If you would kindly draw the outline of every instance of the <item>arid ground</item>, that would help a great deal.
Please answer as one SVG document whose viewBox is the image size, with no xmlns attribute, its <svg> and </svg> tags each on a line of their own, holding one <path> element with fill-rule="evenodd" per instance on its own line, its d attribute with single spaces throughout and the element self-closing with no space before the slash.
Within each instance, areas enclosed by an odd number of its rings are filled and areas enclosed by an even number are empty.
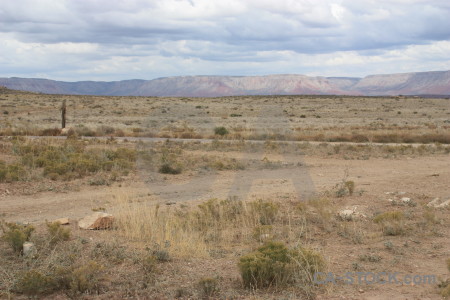
<svg viewBox="0 0 450 300">
<path fill-rule="evenodd" d="M 43 298 L 159 299 L 442 299 L 450 294 L 450 205 L 445 205 L 450 197 L 450 105 L 449 99 L 428 99 L 412 97 L 270 96 L 265 97 L 181 98 L 68 96 L 25 93 L 2 89 L 0 95 L 0 216 L 3 221 L 0 244 L 0 297 L 24 299 L 31 295 Z M 242 276 L 243 268 L 242 257 L 251 256 L 257 266 L 258 248 L 274 244 L 304 256 L 300 259 L 269 270 L 275 274 L 256 284 L 249 284 Z M 313 281 L 313 271 L 342 276 L 349 272 L 366 274 L 397 273 L 398 283 L 345 282 L 342 278 L 323 285 Z M 104 211 L 114 216 L 113 228 L 105 230 L 81 230 L 76 222 L 95 211 Z M 36 252 L 28 257 L 12 246 L 16 241 L 11 233 L 26 231 L 31 225 L 35 230 L 24 239 L 34 243 Z M 67 100 L 67 130 L 62 138 L 48 137 L 59 135 L 61 100 Z M 68 216 L 71 224 L 52 227 L 51 221 Z M 416 283 L 402 282 L 406 275 L 417 276 Z M 433 274 L 435 282 L 424 282 Z"/>
</svg>

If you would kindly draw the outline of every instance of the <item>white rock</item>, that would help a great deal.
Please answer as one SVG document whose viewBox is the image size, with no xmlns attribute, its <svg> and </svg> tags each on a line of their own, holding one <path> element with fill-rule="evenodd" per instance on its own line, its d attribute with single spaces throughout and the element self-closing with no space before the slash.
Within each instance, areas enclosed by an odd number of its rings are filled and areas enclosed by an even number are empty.
<svg viewBox="0 0 450 300">
<path fill-rule="evenodd" d="M 61 218 L 53 220 L 52 223 L 54 223 L 59 222 L 61 226 L 62 225 L 66 225 L 70 224 L 69 219 L 70 218 L 65 217 L 63 218 Z"/>
<path fill-rule="evenodd" d="M 449 200 L 443 202 L 437 206 L 435 207 L 440 208 L 450 207 L 450 199 L 447 199 Z"/>
<path fill-rule="evenodd" d="M 96 212 L 91 215 L 85 217 L 78 222 L 78 224 L 79 228 L 89 230 L 102 229 L 106 229 L 111 228 L 114 220 L 114 217 L 110 214 L 102 212 Z"/>
<path fill-rule="evenodd" d="M 345 209 L 347 210 L 343 210 L 338 213 L 339 216 L 342 220 L 349 221 L 353 219 L 354 211 L 349 209 Z"/>
<path fill-rule="evenodd" d="M 24 242 L 23 245 L 23 255 L 26 257 L 33 257 L 36 253 L 37 251 L 35 246 L 34 243 L 30 242 Z"/>
<path fill-rule="evenodd" d="M 270 234 L 266 234 L 268 233 L 264 234 L 261 234 L 260 237 L 260 241 L 265 241 L 270 239 L 271 238 Z"/>
<path fill-rule="evenodd" d="M 404 198 L 401 198 L 401 201 L 404 203 L 410 203 L 411 202 L 411 198 L 406 197 L 402 197 Z"/>
</svg>

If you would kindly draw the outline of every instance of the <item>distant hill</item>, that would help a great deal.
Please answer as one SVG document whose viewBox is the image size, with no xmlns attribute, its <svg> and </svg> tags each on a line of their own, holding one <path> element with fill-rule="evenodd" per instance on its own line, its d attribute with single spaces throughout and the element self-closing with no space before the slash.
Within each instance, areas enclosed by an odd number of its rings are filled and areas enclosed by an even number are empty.
<svg viewBox="0 0 450 300">
<path fill-rule="evenodd" d="M 90 81 L 70 82 L 57 81 L 45 79 L 17 78 L 0 78 L 0 85 L 11 89 L 52 94 L 103 95 L 120 96 L 166 96 L 189 97 L 207 97 L 245 95 L 279 95 L 310 94 L 325 95 L 329 94 L 344 95 L 367 95 L 371 96 L 382 95 L 450 95 L 450 71 L 434 71 L 432 72 L 402 73 L 398 74 L 372 75 L 362 78 L 336 77 L 314 77 L 302 75 L 235 76 L 184 76 L 160 78 L 152 80 L 129 80 L 109 82 Z"/>
</svg>

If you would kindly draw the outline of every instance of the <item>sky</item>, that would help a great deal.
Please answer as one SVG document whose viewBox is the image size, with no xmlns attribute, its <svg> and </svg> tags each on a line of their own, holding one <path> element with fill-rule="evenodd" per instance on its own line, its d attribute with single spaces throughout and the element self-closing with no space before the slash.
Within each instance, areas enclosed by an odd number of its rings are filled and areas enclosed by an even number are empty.
<svg viewBox="0 0 450 300">
<path fill-rule="evenodd" d="M 334 76 L 363 77 L 367 75 L 442 70 L 450 70 L 450 1 L 445 0 L 72 0 L 2 0 L 0 4 L 0 77 L 44 78 L 68 81 L 82 81 L 86 80 L 109 81 L 132 79 L 152 79 L 162 77 L 196 75 L 233 75 L 240 76 L 282 74 L 301 74 L 313 76 Z"/>
</svg>

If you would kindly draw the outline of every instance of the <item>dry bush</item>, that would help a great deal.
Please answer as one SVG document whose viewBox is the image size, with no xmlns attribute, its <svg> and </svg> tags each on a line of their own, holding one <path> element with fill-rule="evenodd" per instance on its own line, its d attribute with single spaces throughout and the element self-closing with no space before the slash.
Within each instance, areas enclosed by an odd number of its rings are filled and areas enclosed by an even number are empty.
<svg viewBox="0 0 450 300">
<path fill-rule="evenodd" d="M 373 221 L 378 224 L 379 224 L 381 228 L 384 235 L 391 236 L 402 235 L 406 233 L 406 229 L 404 221 L 405 217 L 402 211 L 389 211 L 380 214 L 374 217 Z"/>
<path fill-rule="evenodd" d="M 199 294 L 203 297 L 208 297 L 206 298 L 212 297 L 219 292 L 218 284 L 217 279 L 208 277 L 200 279 L 197 283 L 197 287 L 199 291 Z"/>
</svg>

